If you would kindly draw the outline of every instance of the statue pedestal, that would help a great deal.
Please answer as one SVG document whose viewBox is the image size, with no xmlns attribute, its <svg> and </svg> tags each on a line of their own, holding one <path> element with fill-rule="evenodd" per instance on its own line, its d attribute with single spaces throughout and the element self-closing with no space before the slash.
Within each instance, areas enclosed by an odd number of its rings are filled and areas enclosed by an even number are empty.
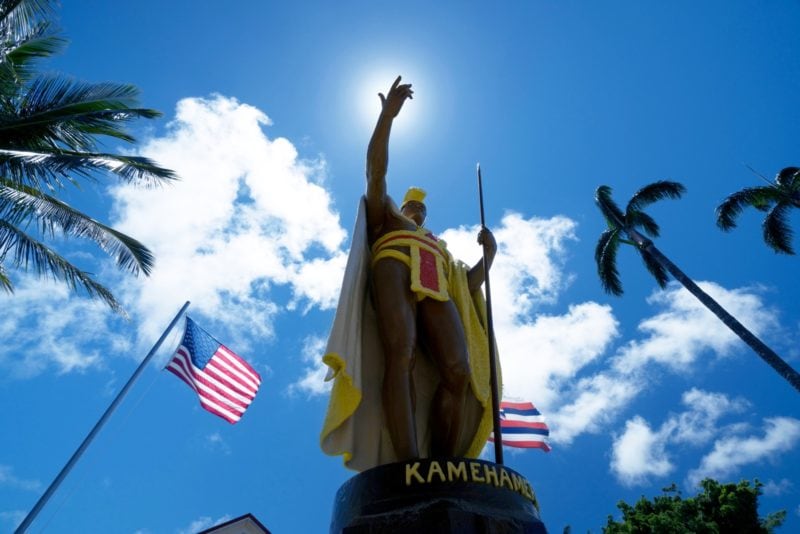
<svg viewBox="0 0 800 534">
<path fill-rule="evenodd" d="M 337 492 L 330 532 L 334 534 L 359 534 L 398 533 L 423 534 L 428 532 L 468 534 L 489 533 L 518 533 L 533 534 L 546 533 L 545 525 L 540 521 L 535 494 L 526 479 L 511 469 L 486 461 L 461 458 L 441 458 L 437 459 L 422 459 L 379 466 L 352 477 Z"/>
</svg>

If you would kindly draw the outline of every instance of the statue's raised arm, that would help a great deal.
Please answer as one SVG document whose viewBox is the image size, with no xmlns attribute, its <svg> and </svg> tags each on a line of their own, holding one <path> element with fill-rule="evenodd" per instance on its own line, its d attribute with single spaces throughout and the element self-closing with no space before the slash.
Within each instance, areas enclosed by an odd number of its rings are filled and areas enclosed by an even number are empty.
<svg viewBox="0 0 800 534">
<path fill-rule="evenodd" d="M 413 98 L 413 92 L 410 84 L 400 84 L 401 76 L 398 76 L 386 95 L 379 93 L 382 109 L 368 147 L 366 166 L 367 190 L 366 194 L 367 206 L 367 225 L 371 239 L 380 233 L 385 219 L 387 198 L 386 185 L 386 176 L 388 164 L 388 144 L 393 121 L 400 111 L 406 99 Z"/>
</svg>

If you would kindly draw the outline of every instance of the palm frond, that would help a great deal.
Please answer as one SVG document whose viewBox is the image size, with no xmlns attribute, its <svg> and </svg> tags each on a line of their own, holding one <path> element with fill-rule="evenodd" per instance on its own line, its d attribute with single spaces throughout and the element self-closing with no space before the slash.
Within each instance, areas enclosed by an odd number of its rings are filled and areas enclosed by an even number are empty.
<svg viewBox="0 0 800 534">
<path fill-rule="evenodd" d="M 794 233 L 788 223 L 788 214 L 789 210 L 792 206 L 787 202 L 779 202 L 772 208 L 764 219 L 762 224 L 763 236 L 765 243 L 774 250 L 779 253 L 783 253 L 793 255 L 794 251 L 791 245 L 791 241 Z"/>
<path fill-rule="evenodd" d="M 31 28 L 38 24 L 41 20 L 50 18 L 53 12 L 55 2 L 51 0 L 2 0 L 0 3 L 0 34 L 9 39 L 13 40 L 17 35 L 29 32 Z"/>
<path fill-rule="evenodd" d="M 5 109 L 0 116 L 0 146 L 25 150 L 66 148 L 71 150 L 92 151 L 96 146 L 96 136 L 108 136 L 130 142 L 136 140 L 124 130 L 126 123 L 134 118 L 156 118 L 161 114 L 155 110 L 133 107 L 140 91 L 133 85 L 108 83 L 90 84 L 59 76 L 44 76 L 34 80 L 15 108 L 9 112 Z"/>
<path fill-rule="evenodd" d="M 645 250 L 639 249 L 643 261 L 647 269 L 656 280 L 658 284 L 661 288 L 665 288 L 669 279 L 666 269 Z"/>
<path fill-rule="evenodd" d="M 74 175 L 93 180 L 97 172 L 111 172 L 126 182 L 147 187 L 158 185 L 165 181 L 178 179 L 174 172 L 158 165 L 148 158 L 136 156 L 122 156 L 113 154 L 64 151 L 49 152 L 45 151 L 36 152 L 14 151 L 0 149 L 0 175 L 5 175 L 14 183 L 27 185 L 42 190 L 54 191 L 63 187 L 67 181 L 75 184 Z"/>
<path fill-rule="evenodd" d="M 640 211 L 647 206 L 657 201 L 664 199 L 678 199 L 686 190 L 684 186 L 678 182 L 670 181 L 657 181 L 647 185 L 640 189 L 632 196 L 627 205 L 626 210 L 626 214 L 635 211 Z"/>
<path fill-rule="evenodd" d="M 780 171 L 776 176 L 775 180 L 777 185 L 784 187 L 792 188 L 800 179 L 800 168 L 796 167 L 786 167 Z"/>
<path fill-rule="evenodd" d="M 32 270 L 40 277 L 48 277 L 65 282 L 73 291 L 82 287 L 90 297 L 102 299 L 114 311 L 124 314 L 124 310 L 108 289 L 92 279 L 91 275 L 75 267 L 68 261 L 41 243 L 26 234 L 14 226 L 0 219 L 0 257 L 5 257 L 7 252 L 12 251 L 13 265 L 26 271 Z"/>
<path fill-rule="evenodd" d="M 660 227 L 650 215 L 642 211 L 635 210 L 627 213 L 627 219 L 626 221 L 629 226 L 635 228 L 640 227 L 650 236 L 656 238 L 660 236 Z"/>
<path fill-rule="evenodd" d="M 610 227 L 619 227 L 625 224 L 625 218 L 621 210 L 616 204 L 611 197 L 612 190 L 609 186 L 601 185 L 596 190 L 595 197 L 595 201 Z"/>
<path fill-rule="evenodd" d="M 623 229 L 617 228 L 605 230 L 601 235 L 595 250 L 595 259 L 597 266 L 597 270 L 603 290 L 608 293 L 618 296 L 623 295 L 623 290 L 616 264 L 616 257 L 619 244 L 619 236 Z"/>
<path fill-rule="evenodd" d="M 66 44 L 66 39 L 56 35 L 52 35 L 50 25 L 45 23 L 40 25 L 30 34 L 25 36 L 23 40 L 13 43 L 10 47 L 0 48 L 0 94 L 7 96 L 16 94 L 19 88 L 31 80 L 35 74 L 35 61 L 41 58 L 50 57 L 63 49 Z"/>
<path fill-rule="evenodd" d="M 736 220 L 746 207 L 752 207 L 761 211 L 767 211 L 770 205 L 780 199 L 780 195 L 774 186 L 760 186 L 743 189 L 732 194 L 725 198 L 721 204 L 716 208 L 716 222 L 718 227 L 726 232 L 736 227 Z"/>
<path fill-rule="evenodd" d="M 10 224 L 17 226 L 25 221 L 34 221 L 42 234 L 52 236 L 59 232 L 72 236 L 91 240 L 110 256 L 115 258 L 117 265 L 122 269 L 138 274 L 140 270 L 147 276 L 151 271 L 155 260 L 152 253 L 140 242 L 89 217 L 60 200 L 42 193 L 33 188 L 16 184 L 0 177 L 0 217 Z"/>
<path fill-rule="evenodd" d="M 7 274 L 1 262 L 0 265 L 0 286 L 5 292 L 9 293 L 13 293 L 13 286 L 10 279 Z"/>
</svg>

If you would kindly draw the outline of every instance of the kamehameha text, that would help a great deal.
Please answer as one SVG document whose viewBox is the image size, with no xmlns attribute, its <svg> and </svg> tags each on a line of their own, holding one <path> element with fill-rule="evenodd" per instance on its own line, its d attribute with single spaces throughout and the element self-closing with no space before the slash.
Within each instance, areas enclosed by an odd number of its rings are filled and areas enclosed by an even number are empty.
<svg viewBox="0 0 800 534">
<path fill-rule="evenodd" d="M 405 465 L 405 485 L 410 486 L 416 484 L 428 484 L 436 482 L 450 482 L 459 481 L 480 483 L 492 485 L 496 487 L 505 487 L 520 494 L 531 501 L 538 507 L 537 499 L 528 481 L 518 474 L 511 472 L 500 466 L 473 461 L 447 461 L 441 462 L 433 460 L 424 467 L 421 462 L 410 462 Z"/>
</svg>

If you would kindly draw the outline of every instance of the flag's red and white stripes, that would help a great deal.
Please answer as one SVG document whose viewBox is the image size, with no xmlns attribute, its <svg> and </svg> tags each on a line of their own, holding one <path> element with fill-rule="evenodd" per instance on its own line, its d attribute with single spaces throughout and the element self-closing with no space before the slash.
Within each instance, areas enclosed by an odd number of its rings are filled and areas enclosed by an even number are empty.
<svg viewBox="0 0 800 534">
<path fill-rule="evenodd" d="M 547 452 L 551 450 L 547 440 L 549 429 L 540 413 L 531 402 L 522 402 L 502 401 L 500 405 L 501 417 L 500 426 L 503 445 L 521 448 L 540 448 Z M 490 443 L 494 441 L 493 432 L 489 438 Z"/>
<path fill-rule="evenodd" d="M 221 344 L 203 370 L 198 368 L 192 362 L 188 349 L 181 344 L 166 368 L 187 383 L 198 394 L 202 407 L 232 423 L 237 422 L 253 400 L 261 382 L 259 375 L 247 362 Z"/>
</svg>

